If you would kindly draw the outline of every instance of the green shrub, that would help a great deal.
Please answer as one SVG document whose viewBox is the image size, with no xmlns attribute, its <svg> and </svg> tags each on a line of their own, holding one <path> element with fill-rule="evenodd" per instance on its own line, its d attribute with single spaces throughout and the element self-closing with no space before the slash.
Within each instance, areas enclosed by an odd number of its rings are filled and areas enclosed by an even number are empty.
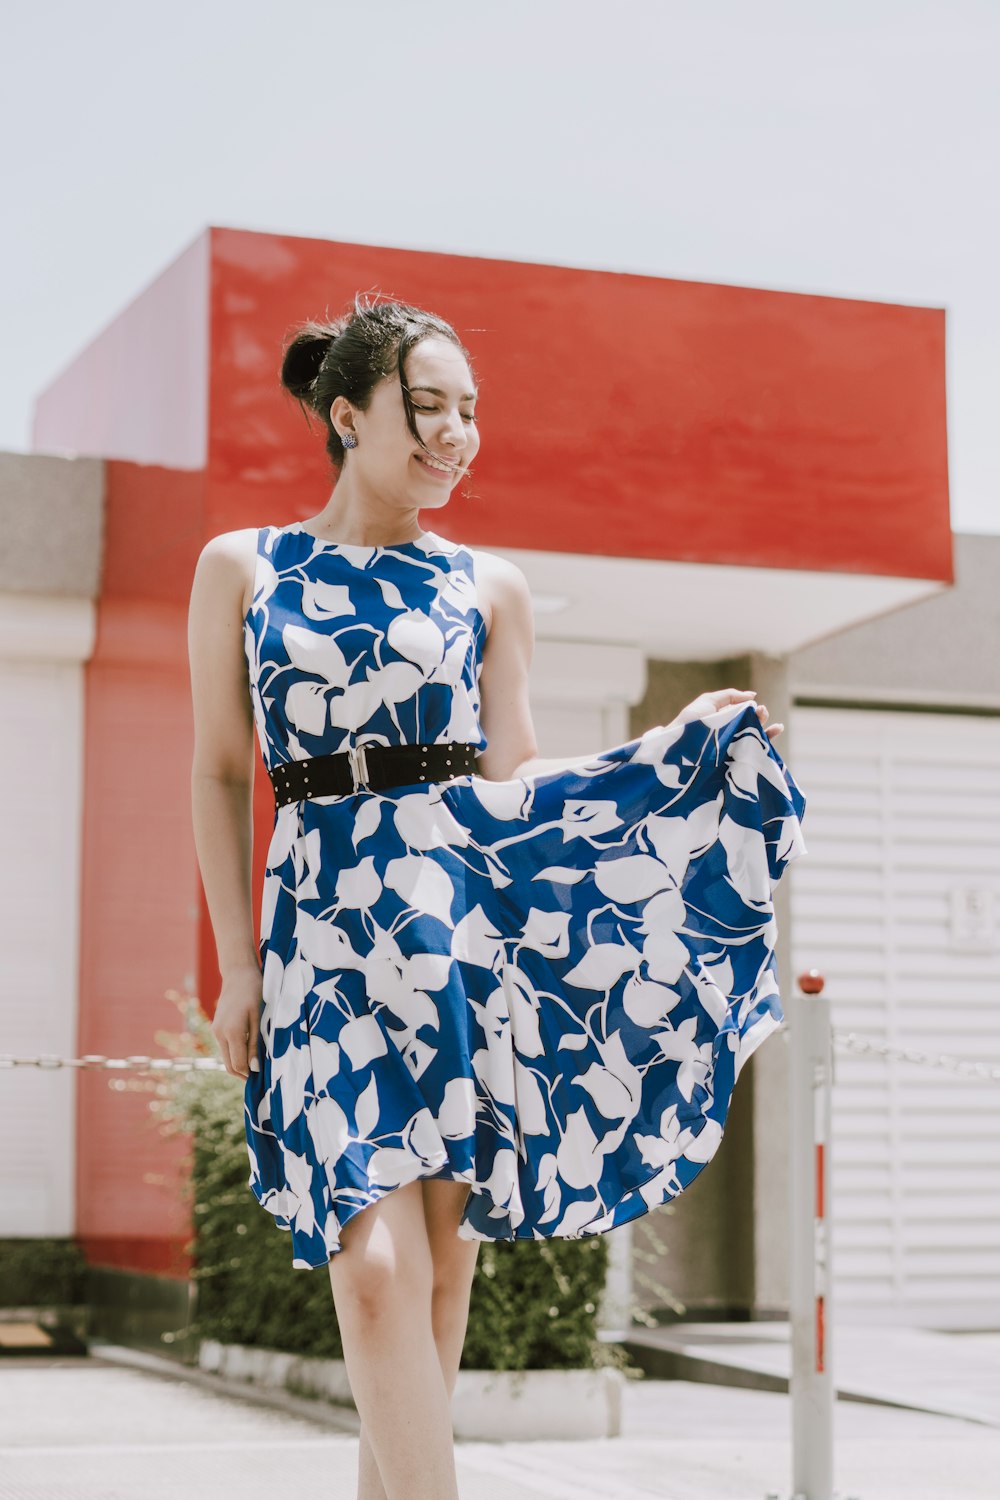
<svg viewBox="0 0 1000 1500">
<path fill-rule="evenodd" d="M 248 1185 L 249 1167 L 243 1124 L 243 1081 L 226 1073 L 201 1069 L 160 1074 L 153 1103 L 164 1131 L 191 1135 L 189 1190 L 194 1234 L 191 1244 L 198 1292 L 193 1336 L 310 1355 L 343 1357 L 328 1272 L 291 1268 L 291 1235 L 277 1227 L 270 1214 L 257 1203 Z M 490 1370 L 627 1366 L 623 1351 L 596 1338 L 596 1319 L 609 1261 L 606 1234 L 579 1240 L 481 1241 L 461 1367 Z M 158 1033 L 157 1040 L 177 1056 L 217 1056 L 210 1028 L 196 1000 L 189 1000 L 183 1033 Z"/>
<path fill-rule="evenodd" d="M 486 1241 L 481 1244 L 471 1295 L 469 1323 L 462 1358 L 463 1369 L 514 1370 L 593 1368 L 602 1363 L 618 1363 L 611 1348 L 596 1341 L 596 1316 L 609 1262 L 606 1235 L 576 1240 Z"/>
<path fill-rule="evenodd" d="M 46 1238 L 0 1239 L 0 1307 L 49 1307 L 81 1304 L 85 1302 L 86 1261 L 78 1245 L 68 1238 Z"/>
</svg>

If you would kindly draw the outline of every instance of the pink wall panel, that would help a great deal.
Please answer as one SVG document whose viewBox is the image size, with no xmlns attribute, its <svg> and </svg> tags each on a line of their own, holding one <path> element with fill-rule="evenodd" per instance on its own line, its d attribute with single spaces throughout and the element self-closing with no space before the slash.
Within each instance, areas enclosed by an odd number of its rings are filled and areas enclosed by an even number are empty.
<svg viewBox="0 0 1000 1500">
<path fill-rule="evenodd" d="M 131 460 L 183 469 L 202 469 L 205 463 L 207 411 L 210 232 L 206 231 L 142 291 L 87 345 L 36 400 L 31 441 L 35 450 Z"/>
</svg>

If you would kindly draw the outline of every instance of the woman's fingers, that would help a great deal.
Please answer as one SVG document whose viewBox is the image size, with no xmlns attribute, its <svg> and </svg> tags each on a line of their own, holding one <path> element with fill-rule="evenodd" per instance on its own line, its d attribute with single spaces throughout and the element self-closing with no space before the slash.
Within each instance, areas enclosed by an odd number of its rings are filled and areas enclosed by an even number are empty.
<svg viewBox="0 0 1000 1500">
<path fill-rule="evenodd" d="M 248 1075 L 248 1038 L 245 1032 L 241 1036 L 230 1036 L 230 1054 L 233 1060 L 235 1075 L 245 1079 Z"/>
<path fill-rule="evenodd" d="M 717 709 L 742 700 L 748 701 L 756 697 L 756 690 L 744 690 L 732 688 L 711 690 L 703 694 L 699 702 L 711 701 Z M 769 738 L 773 738 L 785 728 L 780 722 L 768 726 L 769 712 L 765 704 L 755 704 L 755 710 L 761 724 Z"/>
<path fill-rule="evenodd" d="M 727 706 L 741 703 L 745 704 L 757 697 L 756 690 L 745 690 L 733 688 L 707 690 L 680 711 L 673 724 L 681 725 L 698 718 L 705 718 Z M 755 704 L 755 710 L 762 726 L 766 724 L 769 717 L 769 711 L 764 704 Z M 779 732 L 784 726 L 779 724 L 766 731 L 770 734 Z"/>
<path fill-rule="evenodd" d="M 769 738 L 773 738 L 783 730 L 784 726 L 780 721 L 767 727 L 765 731 Z M 769 718 L 769 710 L 763 705 L 758 705 L 756 710 L 763 726 Z"/>
<path fill-rule="evenodd" d="M 740 690 L 733 688 L 722 688 L 724 689 L 711 690 L 703 694 L 702 699 L 706 698 L 714 703 L 717 708 L 725 706 L 729 703 L 751 698 L 755 696 L 755 691 Z"/>
<path fill-rule="evenodd" d="M 232 1064 L 228 1042 L 224 1036 L 220 1034 L 216 1034 L 216 1040 L 218 1044 L 222 1061 L 227 1072 L 232 1073 L 235 1071 Z"/>
<path fill-rule="evenodd" d="M 227 1034 L 222 1032 L 216 1034 L 222 1060 L 227 1072 L 234 1076 L 246 1078 L 248 1071 L 246 1056 L 247 1046 L 247 1040 L 245 1035 L 241 1038 L 232 1033 Z"/>
</svg>

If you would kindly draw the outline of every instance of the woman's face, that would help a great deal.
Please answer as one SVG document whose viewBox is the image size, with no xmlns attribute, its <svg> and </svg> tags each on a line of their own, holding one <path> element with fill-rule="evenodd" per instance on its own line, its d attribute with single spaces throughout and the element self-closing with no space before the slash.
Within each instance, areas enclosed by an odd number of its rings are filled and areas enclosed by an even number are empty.
<svg viewBox="0 0 1000 1500">
<path fill-rule="evenodd" d="M 376 387 L 367 411 L 355 411 L 339 396 L 330 413 L 343 432 L 351 421 L 359 446 L 345 450 L 344 476 L 349 472 L 362 489 L 370 488 L 380 499 L 398 502 L 402 506 L 428 507 L 443 506 L 478 452 L 480 439 L 475 420 L 476 387 L 463 353 L 447 339 L 429 336 L 416 345 L 406 358 L 405 367 L 418 432 L 430 453 L 422 451 L 407 426 L 402 392 L 397 374 L 386 378 Z M 444 467 L 434 467 L 435 458 Z"/>
</svg>

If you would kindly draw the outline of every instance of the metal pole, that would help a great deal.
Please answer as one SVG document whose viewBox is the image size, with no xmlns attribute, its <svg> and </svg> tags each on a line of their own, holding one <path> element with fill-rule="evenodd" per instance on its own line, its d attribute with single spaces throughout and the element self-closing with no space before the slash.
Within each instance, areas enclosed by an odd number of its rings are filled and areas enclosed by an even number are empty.
<svg viewBox="0 0 1000 1500">
<path fill-rule="evenodd" d="M 833 1420 L 835 1395 L 831 1355 L 832 1303 L 831 1295 L 830 1176 L 831 1100 L 833 1059 L 829 1004 L 822 996 L 824 977 L 813 969 L 798 977 L 799 996 L 795 998 L 790 1030 L 791 1062 L 790 1094 L 791 1260 L 790 1312 L 793 1500 L 833 1500 Z"/>
</svg>

